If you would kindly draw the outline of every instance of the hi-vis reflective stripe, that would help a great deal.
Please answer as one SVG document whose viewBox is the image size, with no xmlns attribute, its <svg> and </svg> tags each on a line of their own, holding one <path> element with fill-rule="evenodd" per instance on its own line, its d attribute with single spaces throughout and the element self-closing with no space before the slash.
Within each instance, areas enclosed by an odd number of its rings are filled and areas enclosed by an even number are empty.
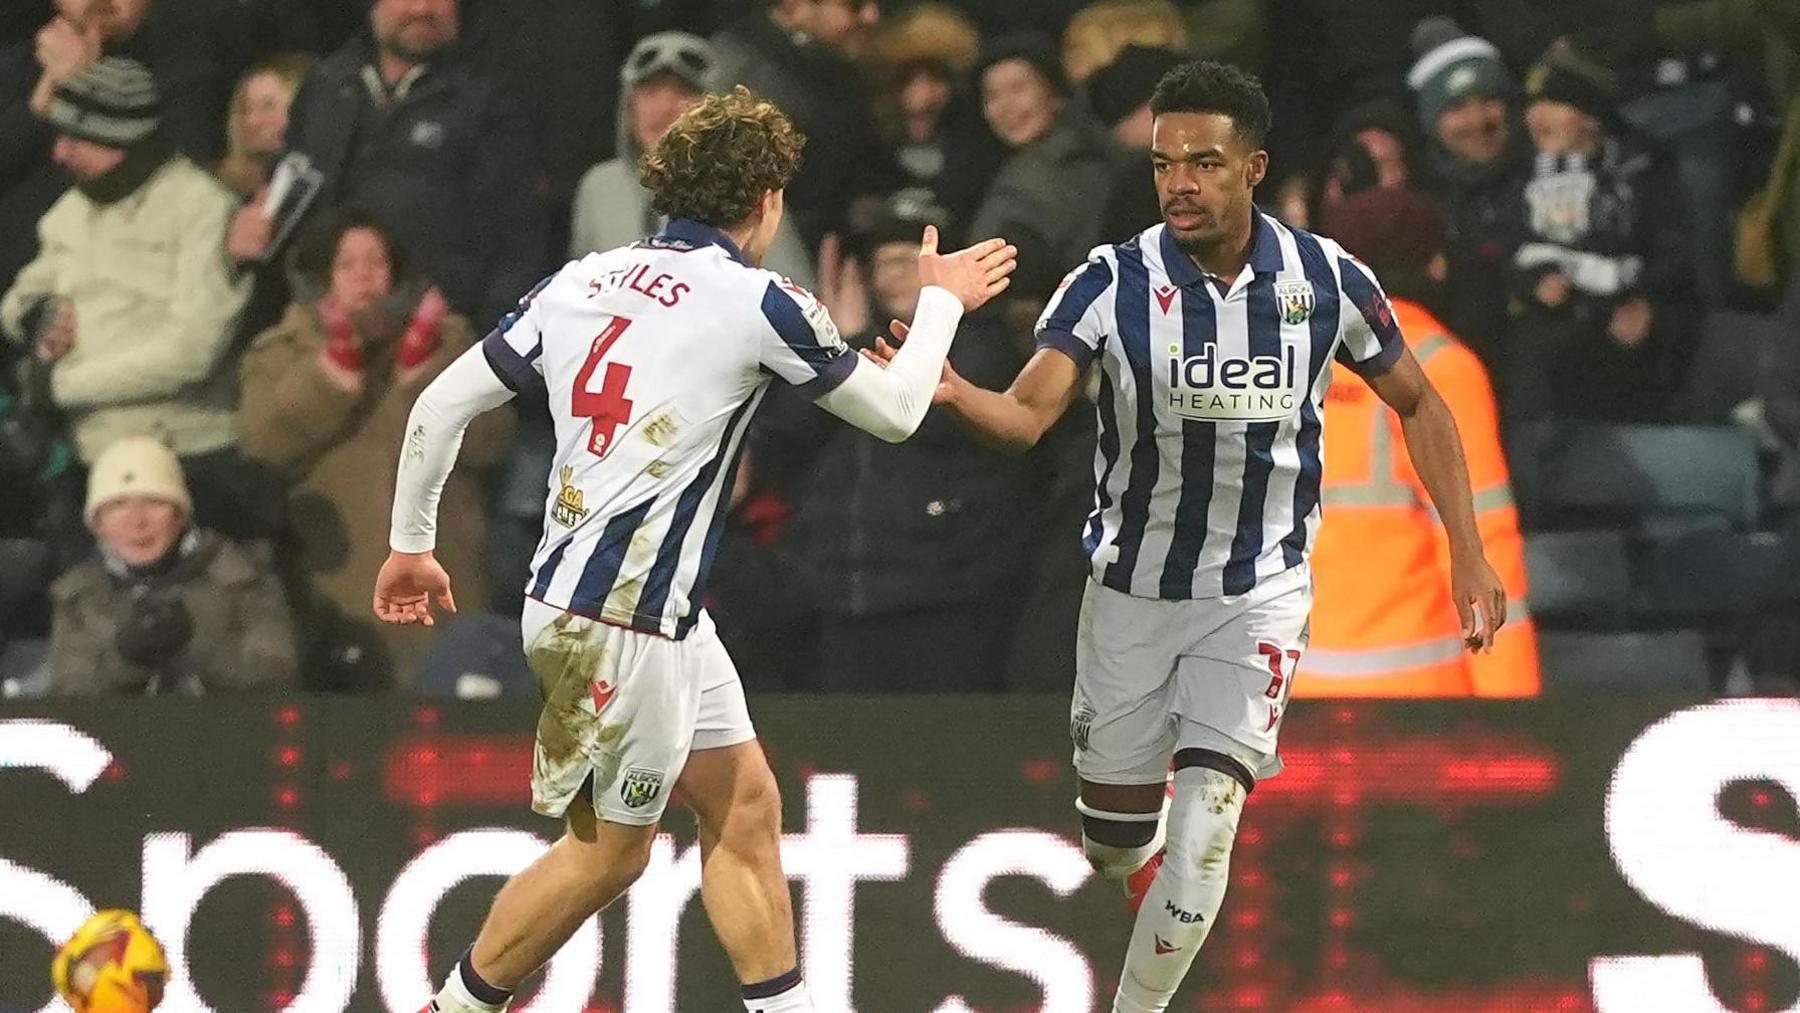
<svg viewBox="0 0 1800 1013">
<path fill-rule="evenodd" d="M 1448 636 L 1396 647 L 1385 647 L 1355 650 L 1308 649 L 1298 669 L 1301 675 L 1331 678 L 1351 678 L 1375 676 L 1390 672 L 1452 663 L 1458 660 L 1463 650 L 1462 639 L 1457 636 Z"/>
<path fill-rule="evenodd" d="M 1298 669 L 1302 676 L 1345 679 L 1378 676 L 1388 673 L 1452 663 L 1459 659 L 1465 647 L 1460 636 L 1451 635 L 1398 646 L 1386 646 L 1363 649 L 1308 649 Z M 1528 602 L 1509 600 L 1507 606 L 1508 626 L 1530 617 Z"/>
<path fill-rule="evenodd" d="M 1321 489 L 1324 507 L 1341 506 L 1413 508 L 1423 506 L 1434 520 L 1439 519 L 1434 506 L 1421 500 L 1412 486 L 1394 479 L 1394 444 L 1386 410 L 1376 410 L 1372 415 L 1372 430 L 1370 434 L 1369 480 L 1361 483 L 1331 484 Z M 1473 511 L 1477 513 L 1515 505 L 1509 485 L 1502 483 L 1473 493 Z M 1439 351 L 1451 346 L 1452 340 L 1441 332 L 1421 340 L 1413 349 L 1415 357 L 1422 365 Z"/>
<path fill-rule="evenodd" d="M 1472 511 L 1477 515 L 1493 510 L 1514 508 L 1515 504 L 1509 484 L 1503 482 L 1472 494 Z M 1441 519 L 1434 505 L 1427 504 L 1426 507 L 1432 521 L 1437 522 Z"/>
<path fill-rule="evenodd" d="M 1477 514 L 1490 510 L 1514 506 L 1514 500 L 1509 484 L 1503 483 L 1487 488 L 1473 494 L 1473 509 Z"/>
</svg>

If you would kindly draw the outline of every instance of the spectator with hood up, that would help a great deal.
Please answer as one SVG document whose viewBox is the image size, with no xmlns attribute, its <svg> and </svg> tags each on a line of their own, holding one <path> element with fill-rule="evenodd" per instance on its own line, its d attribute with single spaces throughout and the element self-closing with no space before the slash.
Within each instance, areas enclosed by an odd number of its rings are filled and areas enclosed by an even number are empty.
<svg viewBox="0 0 1800 1013">
<path fill-rule="evenodd" d="M 650 194 L 638 178 L 641 155 L 652 149 L 681 114 L 699 104 L 714 75 L 714 54 L 708 42 L 688 33 L 671 31 L 648 36 L 637 43 L 620 69 L 621 96 L 617 119 L 617 156 L 591 168 L 583 177 L 575 193 L 569 255 L 577 259 L 591 252 L 610 250 L 658 233 L 665 220 L 650 207 Z M 793 225 L 785 218 L 763 265 L 810 289 L 815 281 L 813 267 Z"/>
</svg>

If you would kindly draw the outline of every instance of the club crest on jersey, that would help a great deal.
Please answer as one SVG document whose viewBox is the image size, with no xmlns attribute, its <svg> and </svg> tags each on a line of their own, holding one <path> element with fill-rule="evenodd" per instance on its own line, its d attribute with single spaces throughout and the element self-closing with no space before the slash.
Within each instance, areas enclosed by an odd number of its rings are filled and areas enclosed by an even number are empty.
<svg viewBox="0 0 1800 1013">
<path fill-rule="evenodd" d="M 621 801 L 629 808 L 634 809 L 642 808 L 655 800 L 661 792 L 664 780 L 662 772 L 647 768 L 635 766 L 627 769 L 620 788 Z"/>
<path fill-rule="evenodd" d="M 572 466 L 563 466 L 559 473 L 560 490 L 550 512 L 551 520 L 563 526 L 573 528 L 585 518 L 588 512 L 584 504 L 584 492 L 572 484 L 573 470 Z"/>
<path fill-rule="evenodd" d="M 1275 287 L 1275 295 L 1285 323 L 1292 325 L 1306 322 L 1310 317 L 1315 306 L 1315 293 L 1310 281 L 1299 280 L 1276 282 Z"/>
<path fill-rule="evenodd" d="M 1200 421 L 1240 421 L 1261 422 L 1280 421 L 1291 417 L 1298 408 L 1302 381 L 1294 342 L 1284 342 L 1280 354 L 1245 358 L 1220 354 L 1215 344 L 1206 344 L 1197 355 L 1184 356 L 1180 344 L 1168 345 L 1167 373 L 1169 410 L 1179 417 Z"/>
</svg>

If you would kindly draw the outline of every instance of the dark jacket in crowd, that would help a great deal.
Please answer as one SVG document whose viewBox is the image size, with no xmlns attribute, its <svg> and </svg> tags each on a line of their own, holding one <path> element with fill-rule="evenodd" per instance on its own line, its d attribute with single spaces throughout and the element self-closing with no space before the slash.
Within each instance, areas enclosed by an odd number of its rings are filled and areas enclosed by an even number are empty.
<svg viewBox="0 0 1800 1013">
<path fill-rule="evenodd" d="M 399 84 L 390 101 L 372 65 L 376 57 L 373 40 L 363 33 L 315 66 L 294 98 L 287 137 L 290 149 L 306 154 L 326 176 L 323 206 L 354 206 L 376 214 L 440 285 L 452 306 L 483 330 L 509 311 L 544 271 L 551 258 L 540 175 L 526 116 L 502 75 L 482 69 L 468 50 L 454 49 Z"/>
<path fill-rule="evenodd" d="M 945 111 L 939 135 L 924 143 L 899 142 L 892 145 L 892 156 L 899 174 L 896 184 L 896 201 L 914 204 L 921 214 L 929 207 L 941 208 L 948 220 L 947 240 L 953 248 L 979 237 L 968 236 L 965 231 L 989 183 L 1007 155 L 1004 146 L 992 135 L 968 96 L 958 93 Z"/>
<path fill-rule="evenodd" d="M 1028 462 L 979 445 L 951 416 L 934 408 L 909 440 L 892 445 L 837 419 L 786 389 L 778 389 L 760 427 L 752 458 L 782 469 L 773 479 L 789 489 L 795 511 L 786 544 L 808 603 L 825 614 L 882 615 L 992 598 L 1001 585 L 1020 571 L 1032 508 Z M 966 317 L 949 359 L 967 380 L 984 387 L 1004 389 L 1023 363 L 1027 349 L 1014 333 L 998 325 L 996 313 Z M 848 339 L 854 347 L 873 347 L 874 332 Z"/>
<path fill-rule="evenodd" d="M 1522 123 L 1513 122 L 1513 141 L 1499 161 L 1475 167 L 1454 161 L 1432 142 L 1433 192 L 1445 214 L 1448 272 L 1444 301 L 1445 323 L 1492 367 L 1508 326 L 1508 281 L 1514 254 L 1524 235 L 1523 190 L 1531 171 L 1531 149 Z"/>
<path fill-rule="evenodd" d="M 1509 410 L 1516 415 L 1535 414 L 1546 408 L 1558 414 L 1621 421 L 1660 421 L 1684 368 L 1687 277 L 1676 234 L 1685 224 L 1678 195 L 1644 149 L 1610 136 L 1593 156 L 1538 154 L 1523 188 L 1524 229 L 1509 278 L 1517 318 L 1508 341 Z M 1638 297 L 1648 302 L 1654 312 L 1650 337 L 1638 347 L 1622 347 L 1606 334 L 1615 308 Z M 1551 310 L 1538 303 L 1535 290 L 1543 277 L 1557 272 L 1570 281 L 1567 301 Z"/>
<path fill-rule="evenodd" d="M 54 583 L 51 659 L 52 692 L 59 695 L 202 693 L 246 689 L 285 689 L 295 687 L 298 677 L 294 628 L 275 570 L 262 552 L 205 531 L 193 531 L 171 553 L 171 559 L 141 572 L 96 554 Z"/>
<path fill-rule="evenodd" d="M 1106 205 L 1117 155 L 1109 139 L 1074 113 L 1066 113 L 1062 122 L 1047 136 L 1012 153 L 992 181 L 967 231 L 972 238 L 1005 237 L 1019 248 L 1011 295 L 1027 298 L 1049 297 L 1062 275 L 1083 262 L 1092 248 L 1104 238 L 1100 231 L 1103 222 L 1097 214 L 1071 213 L 1079 208 L 1100 209 Z"/>
<path fill-rule="evenodd" d="M 1101 217 L 1102 225 L 1098 242 L 1112 243 L 1121 242 L 1161 221 L 1161 210 L 1148 152 L 1119 148 L 1112 155 L 1107 198 Z"/>
<path fill-rule="evenodd" d="M 720 85 L 726 89 L 739 83 L 781 108 L 807 138 L 800 171 L 786 190 L 787 206 L 810 249 L 815 247 L 826 232 L 843 231 L 849 206 L 857 196 L 888 194 L 899 181 L 898 171 L 875 131 L 871 104 L 859 67 L 829 47 L 785 30 L 761 11 L 731 25 L 713 37 Z"/>
</svg>

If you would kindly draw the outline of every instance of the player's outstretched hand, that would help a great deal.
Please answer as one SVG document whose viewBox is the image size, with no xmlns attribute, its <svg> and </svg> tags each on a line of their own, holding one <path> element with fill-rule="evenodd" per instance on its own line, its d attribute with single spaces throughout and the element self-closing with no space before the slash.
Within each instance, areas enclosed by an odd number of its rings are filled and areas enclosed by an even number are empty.
<svg viewBox="0 0 1800 1013">
<path fill-rule="evenodd" d="M 430 551 L 416 554 L 390 551 L 390 555 L 382 567 L 377 578 L 373 602 L 374 610 L 378 618 L 385 622 L 400 624 L 422 623 L 427 626 L 436 625 L 430 606 L 432 599 L 446 612 L 456 612 L 448 574 Z"/>
<path fill-rule="evenodd" d="M 924 231 L 919 258 L 920 284 L 943 287 L 956 295 L 967 311 L 972 311 L 1004 291 L 1010 284 L 1010 276 L 1016 266 L 1017 248 L 1000 239 L 990 239 L 951 254 L 938 254 L 938 232 L 935 226 L 927 226 Z"/>
<path fill-rule="evenodd" d="M 1490 652 L 1497 633 L 1506 621 L 1507 597 L 1503 584 L 1485 558 L 1478 556 L 1474 561 L 1452 565 L 1452 590 L 1465 644 L 1472 651 Z"/>
<path fill-rule="evenodd" d="M 898 346 L 904 342 L 910 332 L 908 325 L 897 319 L 890 321 L 889 329 L 895 340 L 891 343 L 878 336 L 874 348 L 858 350 L 862 356 L 884 369 L 898 352 Z M 943 366 L 940 381 L 934 391 L 933 405 L 947 404 L 955 399 L 957 385 L 967 383 L 946 360 Z"/>
</svg>

